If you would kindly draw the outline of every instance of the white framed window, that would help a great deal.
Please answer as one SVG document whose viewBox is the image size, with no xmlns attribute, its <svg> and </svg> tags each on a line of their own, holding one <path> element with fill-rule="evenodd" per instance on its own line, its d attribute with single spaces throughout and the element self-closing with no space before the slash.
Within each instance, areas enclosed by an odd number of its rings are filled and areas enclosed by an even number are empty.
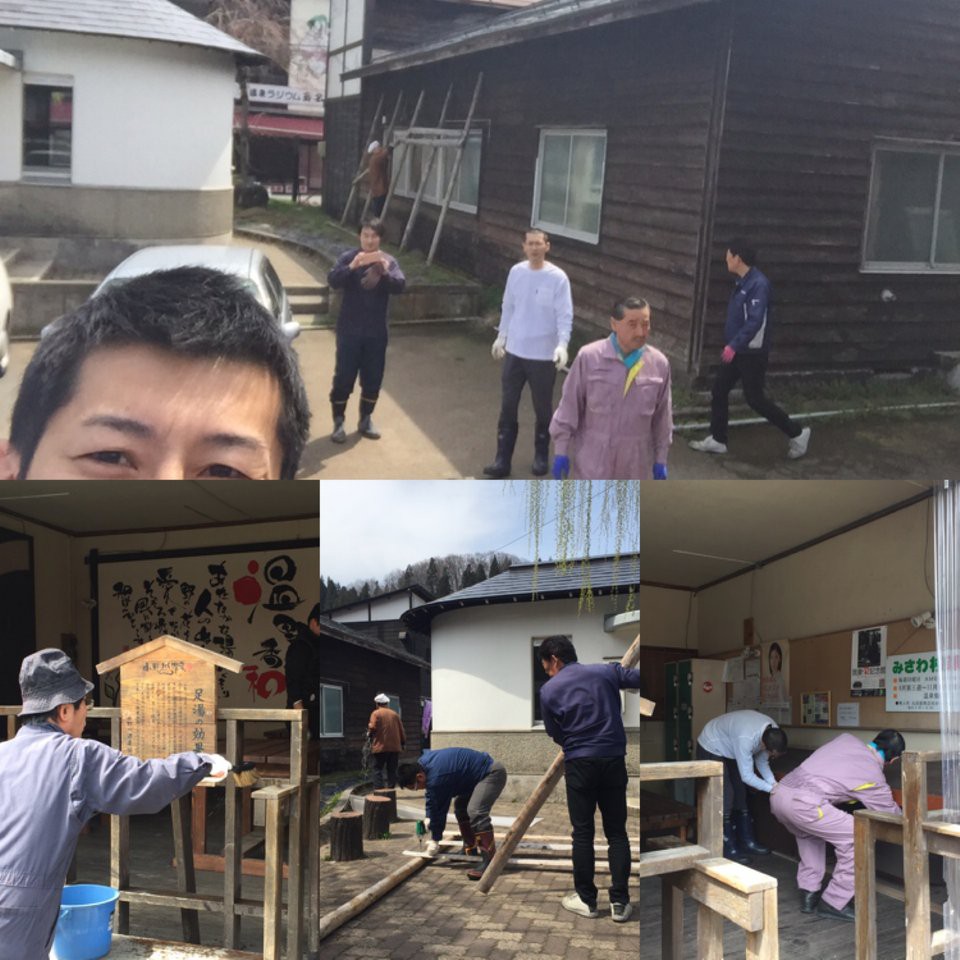
<svg viewBox="0 0 960 960">
<path fill-rule="evenodd" d="M 535 180 L 532 225 L 550 233 L 596 244 L 599 240 L 607 135 L 605 130 L 549 128 L 541 130 Z"/>
<path fill-rule="evenodd" d="M 873 148 L 870 189 L 864 235 L 862 266 L 863 272 L 918 273 L 960 273 L 960 145 L 909 141 L 880 141 Z"/>
<path fill-rule="evenodd" d="M 23 179 L 68 181 L 71 177 L 72 157 L 73 89 L 69 78 L 27 77 L 24 84 L 22 156 Z"/>
<path fill-rule="evenodd" d="M 477 214 L 482 146 L 482 131 L 478 129 L 469 133 L 449 205 L 454 209 L 469 213 Z M 415 198 L 422 179 L 426 176 L 432 147 L 411 144 L 407 146 L 402 169 L 397 184 L 396 191 L 400 196 Z M 449 178 L 455 165 L 457 148 L 452 146 L 439 148 L 423 193 L 423 201 L 435 205 L 442 205 Z M 395 157 L 400 148 L 398 144 L 394 152 Z"/>
<path fill-rule="evenodd" d="M 320 698 L 320 737 L 340 737 L 344 736 L 343 721 L 343 691 L 341 687 L 321 683 L 319 692 Z"/>
</svg>

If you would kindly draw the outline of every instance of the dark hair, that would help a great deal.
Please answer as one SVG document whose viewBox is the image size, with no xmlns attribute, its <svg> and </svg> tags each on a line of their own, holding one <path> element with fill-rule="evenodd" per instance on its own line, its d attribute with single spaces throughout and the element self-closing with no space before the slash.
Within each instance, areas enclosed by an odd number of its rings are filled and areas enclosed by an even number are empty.
<svg viewBox="0 0 960 960">
<path fill-rule="evenodd" d="M 25 725 L 41 725 L 45 724 L 49 721 L 56 722 L 60 706 L 68 705 L 65 703 L 58 705 L 50 710 L 43 713 L 28 714 L 21 717 L 21 723 Z M 82 702 L 88 698 L 84 695 L 72 704 L 75 709 L 79 709 Z"/>
<path fill-rule="evenodd" d="M 747 266 L 753 266 L 756 262 L 756 248 L 743 238 L 733 238 L 728 245 L 728 250 L 735 256 L 739 256 Z"/>
<path fill-rule="evenodd" d="M 783 659 L 783 654 L 782 649 L 778 642 L 771 642 L 768 652 L 768 667 L 769 665 L 770 657 L 775 649 L 780 659 L 780 668 L 782 671 Z"/>
<path fill-rule="evenodd" d="M 369 229 L 374 231 L 381 239 L 385 233 L 385 226 L 383 220 L 376 217 L 364 219 L 361 223 L 357 234 L 361 233 L 365 229 Z"/>
<path fill-rule="evenodd" d="M 905 741 L 902 735 L 898 731 L 888 728 L 879 732 L 873 739 L 873 743 L 882 751 L 885 761 L 889 762 L 901 756 L 905 748 Z"/>
<path fill-rule="evenodd" d="M 550 660 L 552 656 L 556 656 L 559 660 L 565 664 L 577 662 L 577 656 L 575 648 L 572 642 L 568 637 L 561 635 L 554 635 L 543 640 L 539 646 L 539 657 L 543 660 Z"/>
<path fill-rule="evenodd" d="M 399 786 L 405 789 L 409 789 L 415 786 L 416 777 L 419 772 L 425 772 L 419 763 L 407 761 L 403 762 L 398 765 L 396 779 Z"/>
<path fill-rule="evenodd" d="M 787 734 L 781 728 L 770 725 L 764 731 L 762 735 L 762 742 L 768 751 L 773 751 L 779 754 L 786 752 L 788 744 Z"/>
<path fill-rule="evenodd" d="M 524 240 L 531 234 L 540 234 L 546 243 L 550 242 L 549 234 L 543 229 L 531 226 L 524 230 Z"/>
<path fill-rule="evenodd" d="M 318 601 L 312 608 L 307 619 L 307 622 L 314 621 L 314 620 L 319 622 L 319 620 L 321 613 L 321 605 Z"/>
<path fill-rule="evenodd" d="M 10 441 L 20 457 L 20 479 L 25 479 L 34 454 L 52 416 L 70 401 L 82 363 L 97 349 L 133 345 L 153 347 L 188 358 L 237 361 L 265 369 L 276 379 L 281 393 L 281 410 L 277 425 L 277 437 L 282 450 L 281 479 L 294 479 L 309 431 L 309 408 L 296 354 L 274 318 L 254 298 L 237 278 L 206 267 L 183 267 L 139 276 L 111 286 L 53 324 L 35 352 L 24 374 L 12 415 Z"/>
<path fill-rule="evenodd" d="M 611 315 L 613 319 L 622 320 L 628 310 L 642 309 L 649 308 L 649 304 L 645 299 L 637 297 L 628 297 L 617 301 L 612 308 Z"/>
</svg>

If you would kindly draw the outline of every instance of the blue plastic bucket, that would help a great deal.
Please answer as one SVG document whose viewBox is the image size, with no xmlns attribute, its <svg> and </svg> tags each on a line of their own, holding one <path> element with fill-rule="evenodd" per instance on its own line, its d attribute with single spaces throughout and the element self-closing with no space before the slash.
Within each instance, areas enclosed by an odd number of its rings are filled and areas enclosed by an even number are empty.
<svg viewBox="0 0 960 960">
<path fill-rule="evenodd" d="M 57 960 L 96 960 L 109 954 L 112 937 L 112 918 L 119 895 L 117 890 L 107 886 L 88 884 L 65 886 L 62 893 L 60 911 L 55 934 L 54 947 Z"/>
</svg>

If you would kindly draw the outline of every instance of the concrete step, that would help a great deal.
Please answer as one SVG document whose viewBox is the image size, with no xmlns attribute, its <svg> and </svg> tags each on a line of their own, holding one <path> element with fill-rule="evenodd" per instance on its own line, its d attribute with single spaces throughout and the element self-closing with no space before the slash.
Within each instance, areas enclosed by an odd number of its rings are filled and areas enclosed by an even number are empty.
<svg viewBox="0 0 960 960">
<path fill-rule="evenodd" d="M 329 300 L 325 292 L 306 295 L 288 295 L 289 300 L 292 312 L 296 315 L 326 313 L 329 308 Z"/>
<path fill-rule="evenodd" d="M 296 319 L 299 323 L 302 329 L 332 329 L 335 325 L 335 319 L 329 313 L 325 312 L 324 313 L 296 314 Z"/>
<path fill-rule="evenodd" d="M 314 296 L 327 295 L 328 287 L 326 284 L 318 283 L 302 283 L 298 284 L 284 284 L 285 289 L 289 297 L 300 296 Z"/>
<path fill-rule="evenodd" d="M 33 281 L 42 279 L 54 263 L 53 258 L 37 255 L 28 255 L 20 251 L 11 259 L 6 261 L 7 270 L 12 280 L 18 280 Z"/>
</svg>

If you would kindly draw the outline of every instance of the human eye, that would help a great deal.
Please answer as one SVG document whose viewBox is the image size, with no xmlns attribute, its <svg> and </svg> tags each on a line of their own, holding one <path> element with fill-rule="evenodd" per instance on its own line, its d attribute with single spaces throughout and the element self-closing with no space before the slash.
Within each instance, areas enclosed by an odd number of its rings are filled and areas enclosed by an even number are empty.
<svg viewBox="0 0 960 960">
<path fill-rule="evenodd" d="M 213 479 L 226 479 L 237 480 L 252 479 L 249 475 L 233 467 L 223 464 L 217 463 L 209 466 L 200 473 L 201 477 L 205 477 Z"/>
</svg>

